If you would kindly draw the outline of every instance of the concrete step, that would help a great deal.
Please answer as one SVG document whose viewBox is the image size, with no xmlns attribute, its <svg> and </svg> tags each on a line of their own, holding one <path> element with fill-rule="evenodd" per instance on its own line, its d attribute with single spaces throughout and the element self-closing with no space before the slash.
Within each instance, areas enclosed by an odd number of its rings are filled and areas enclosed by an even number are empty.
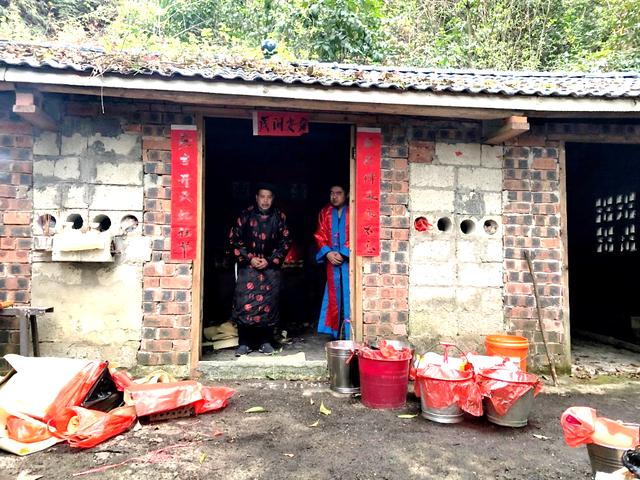
<svg viewBox="0 0 640 480">
<path fill-rule="evenodd" d="M 327 360 L 308 360 L 303 352 L 293 355 L 285 355 L 263 356 L 249 355 L 231 359 L 200 361 L 197 368 L 203 379 L 211 381 L 233 379 L 310 380 L 325 380 L 327 376 Z"/>
</svg>

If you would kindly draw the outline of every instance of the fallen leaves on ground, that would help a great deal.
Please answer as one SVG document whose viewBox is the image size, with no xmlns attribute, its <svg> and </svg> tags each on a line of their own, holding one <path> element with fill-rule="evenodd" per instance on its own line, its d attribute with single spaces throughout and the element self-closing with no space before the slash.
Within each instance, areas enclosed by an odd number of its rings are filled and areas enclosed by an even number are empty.
<svg viewBox="0 0 640 480">
<path fill-rule="evenodd" d="M 326 415 L 331 415 L 332 412 L 331 409 L 327 408 L 324 404 L 322 401 L 319 410 L 321 414 Z"/>
<path fill-rule="evenodd" d="M 414 418 L 418 416 L 418 414 L 400 414 L 396 416 L 402 419 L 409 419 Z"/>
<path fill-rule="evenodd" d="M 267 411 L 264 407 L 258 406 L 254 406 L 256 407 L 252 407 L 244 411 L 246 412 L 243 413 L 260 413 L 267 412 Z"/>
</svg>

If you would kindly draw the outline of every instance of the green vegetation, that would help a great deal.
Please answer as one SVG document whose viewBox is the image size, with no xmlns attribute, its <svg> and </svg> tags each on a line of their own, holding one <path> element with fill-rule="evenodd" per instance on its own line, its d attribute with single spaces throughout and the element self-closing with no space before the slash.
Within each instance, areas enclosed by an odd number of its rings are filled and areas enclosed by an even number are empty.
<svg viewBox="0 0 640 480">
<path fill-rule="evenodd" d="M 193 58 L 203 54 L 222 54 L 249 57 L 260 56 L 260 44 L 266 37 L 277 41 L 279 58 L 445 68 L 481 68 L 523 70 L 572 70 L 591 71 L 640 70 L 640 0 L 46 0 L 0 0 L 0 38 L 18 40 L 53 40 L 66 43 L 98 45 L 110 50 L 158 51 L 175 58 Z"/>
</svg>

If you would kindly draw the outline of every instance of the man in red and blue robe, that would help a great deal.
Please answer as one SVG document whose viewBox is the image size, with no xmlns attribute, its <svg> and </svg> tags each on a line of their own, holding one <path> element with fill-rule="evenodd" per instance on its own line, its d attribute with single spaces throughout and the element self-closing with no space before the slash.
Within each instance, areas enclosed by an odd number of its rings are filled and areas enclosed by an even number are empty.
<svg viewBox="0 0 640 480">
<path fill-rule="evenodd" d="M 318 219 L 318 226 L 314 235 L 318 250 L 316 257 L 317 263 L 326 263 L 327 281 L 323 298 L 317 332 L 324 334 L 329 334 L 335 339 L 351 339 L 350 317 L 349 266 L 349 211 L 347 203 L 347 193 L 342 186 L 336 185 L 331 188 L 330 195 L 330 203 L 320 211 Z"/>
</svg>

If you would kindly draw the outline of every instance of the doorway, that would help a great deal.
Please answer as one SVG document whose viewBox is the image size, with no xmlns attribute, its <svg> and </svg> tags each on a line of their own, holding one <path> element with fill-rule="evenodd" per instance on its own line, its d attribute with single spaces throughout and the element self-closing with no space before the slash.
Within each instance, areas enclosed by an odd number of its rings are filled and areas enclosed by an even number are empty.
<svg viewBox="0 0 640 480">
<path fill-rule="evenodd" d="M 581 333 L 594 334 L 640 345 L 640 297 L 637 293 L 637 284 L 640 271 L 640 245 L 638 241 L 638 195 L 640 191 L 640 145 L 587 144 L 569 143 L 566 147 L 567 169 L 567 224 L 569 263 L 569 291 L 572 335 Z"/>
<path fill-rule="evenodd" d="M 319 210 L 328 203 L 330 187 L 337 183 L 348 188 L 350 177 L 351 126 L 341 124 L 311 123 L 308 134 L 298 137 L 262 137 L 253 135 L 252 121 L 247 119 L 206 118 L 205 123 L 204 237 L 202 315 L 203 328 L 220 325 L 230 321 L 235 281 L 235 262 L 229 247 L 229 230 L 240 212 L 254 203 L 256 185 L 266 182 L 275 186 L 275 205 L 285 213 L 293 244 L 282 271 L 282 288 L 280 298 L 280 322 L 275 332 L 275 339 L 283 349 L 283 353 L 303 351 L 309 356 L 310 350 L 323 357 L 326 338 L 315 334 L 325 282 L 325 268 L 315 262 L 316 247 L 313 238 Z M 202 357 L 206 360 L 224 360 L 233 358 L 234 348 L 216 349 L 206 337 L 203 341 Z"/>
</svg>

